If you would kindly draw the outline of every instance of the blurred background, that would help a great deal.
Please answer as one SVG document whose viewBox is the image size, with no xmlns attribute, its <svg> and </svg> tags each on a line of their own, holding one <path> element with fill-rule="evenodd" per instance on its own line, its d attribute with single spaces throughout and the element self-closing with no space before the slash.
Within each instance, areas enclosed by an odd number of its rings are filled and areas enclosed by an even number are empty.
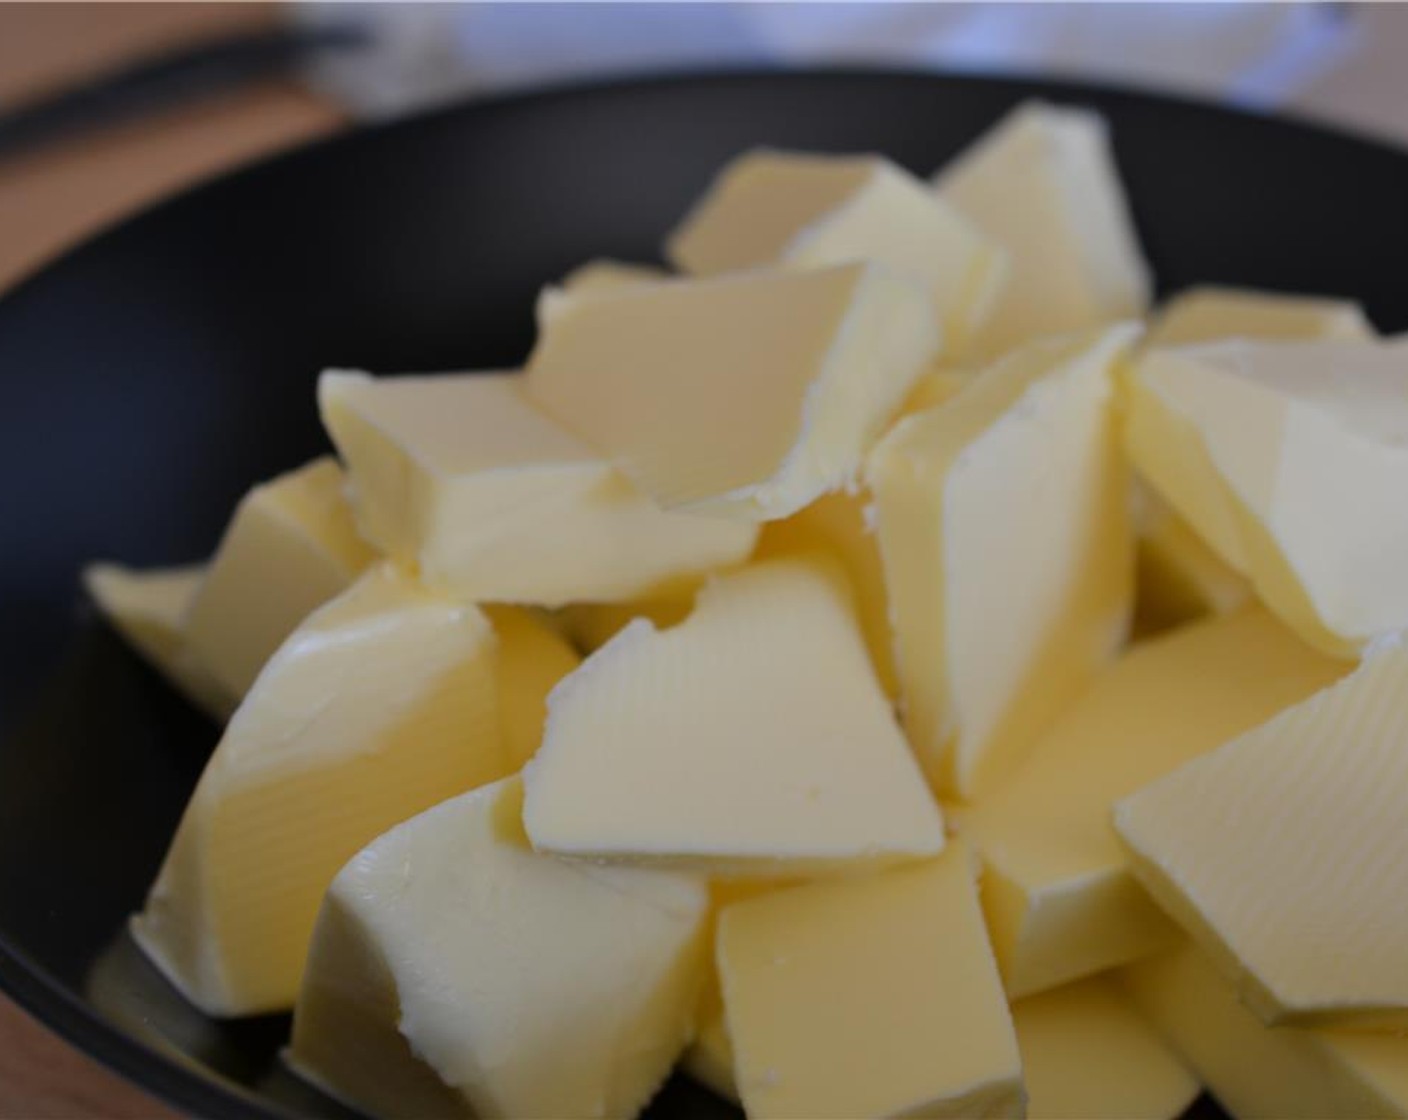
<svg viewBox="0 0 1408 1120">
<path fill-rule="evenodd" d="M 199 179 L 314 138 L 448 101 L 579 79 L 682 69 L 857 64 L 1068 77 L 1188 94 L 1260 111 L 1291 112 L 1408 146 L 1408 5 L 1330 3 L 1255 4 L 1226 0 L 1208 4 L 734 3 L 662 4 L 184 3 L 0 4 L 0 291 L 101 227 Z M 0 1117 L 157 1117 L 167 1111 L 62 1044 L 0 998 Z"/>
</svg>

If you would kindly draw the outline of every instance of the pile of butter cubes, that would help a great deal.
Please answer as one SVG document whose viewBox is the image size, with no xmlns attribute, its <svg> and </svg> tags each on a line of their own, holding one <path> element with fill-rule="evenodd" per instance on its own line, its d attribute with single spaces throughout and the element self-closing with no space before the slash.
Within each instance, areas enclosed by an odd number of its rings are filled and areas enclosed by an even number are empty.
<svg viewBox="0 0 1408 1120">
<path fill-rule="evenodd" d="M 294 1010 L 289 1065 L 370 1117 L 634 1117 L 678 1064 L 758 1119 L 922 1116 L 1174 1118 L 1205 1088 L 1235 1117 L 1408 1115 L 1408 646 L 1408 342 L 1380 339 L 1352 302 L 1215 288 L 1191 289 L 1149 315 L 1149 284 L 1101 119 L 1083 110 L 1024 104 L 926 183 L 882 158 L 748 151 L 724 167 L 664 246 L 675 272 L 596 261 L 542 293 L 537 343 L 522 371 L 390 377 L 324 372 L 317 399 L 336 453 L 252 489 L 207 567 L 150 572 L 93 566 L 90 591 L 132 643 L 225 727 L 132 932 L 148 956 L 192 1003 L 214 1017 Z"/>
</svg>

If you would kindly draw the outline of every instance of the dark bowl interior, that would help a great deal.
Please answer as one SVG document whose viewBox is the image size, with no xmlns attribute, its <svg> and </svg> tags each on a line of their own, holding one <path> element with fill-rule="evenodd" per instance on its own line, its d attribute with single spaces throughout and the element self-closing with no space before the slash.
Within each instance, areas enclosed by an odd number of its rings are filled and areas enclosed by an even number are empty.
<svg viewBox="0 0 1408 1120">
<path fill-rule="evenodd" d="M 208 555 L 235 500 L 249 485 L 324 449 L 311 391 L 319 368 L 337 364 L 386 371 L 515 366 L 526 354 L 538 287 L 594 254 L 653 260 L 662 236 L 724 159 L 755 143 L 830 151 L 877 150 L 926 175 L 1018 100 L 1035 95 L 1098 107 L 1108 115 L 1141 234 L 1164 293 L 1203 280 L 1357 297 L 1383 330 L 1408 326 L 1402 264 L 1408 256 L 1408 155 L 1322 130 L 1156 97 L 1045 83 L 855 72 L 696 77 L 567 90 L 465 106 L 332 140 L 202 187 L 99 237 L 0 300 L 0 526 L 0 732 L 0 987 L 81 1047 L 198 1116 L 346 1115 L 278 1067 L 286 1018 L 219 1024 L 191 1011 L 141 958 L 121 930 L 142 897 L 217 731 L 179 700 L 96 619 L 78 591 L 78 570 L 91 557 L 160 565 Z M 704 1091 L 676 1078 L 651 1115 L 700 1118 L 738 1115 Z"/>
</svg>

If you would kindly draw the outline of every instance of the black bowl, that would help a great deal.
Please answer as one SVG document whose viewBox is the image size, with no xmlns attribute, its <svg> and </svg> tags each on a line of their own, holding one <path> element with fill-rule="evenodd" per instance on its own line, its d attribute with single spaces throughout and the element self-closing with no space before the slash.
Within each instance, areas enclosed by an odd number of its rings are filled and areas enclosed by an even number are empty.
<svg viewBox="0 0 1408 1120">
<path fill-rule="evenodd" d="M 206 556 L 236 498 L 253 482 L 305 460 L 325 447 L 313 403 L 314 375 L 327 364 L 386 371 L 515 366 L 527 351 L 538 287 L 594 254 L 652 260 L 662 237 L 722 161 L 750 144 L 883 153 L 926 175 L 1020 99 L 1035 96 L 1094 106 L 1107 113 L 1143 240 L 1165 293 L 1202 280 L 1357 297 L 1384 330 L 1407 326 L 1408 155 L 1307 126 L 1163 98 L 1076 86 L 907 74 L 847 72 L 693 77 L 564 90 L 469 105 L 337 138 L 194 190 L 90 242 L 0 301 L 0 666 L 0 987 L 77 1045 L 190 1112 L 208 1117 L 347 1114 L 279 1069 L 285 1017 L 221 1024 L 191 1011 L 146 963 L 123 933 L 125 917 L 139 905 L 217 731 L 179 700 L 95 619 L 77 588 L 80 565 L 96 556 L 147 565 Z M 707 1093 L 678 1078 L 654 1105 L 653 1116 L 736 1116 Z"/>
</svg>

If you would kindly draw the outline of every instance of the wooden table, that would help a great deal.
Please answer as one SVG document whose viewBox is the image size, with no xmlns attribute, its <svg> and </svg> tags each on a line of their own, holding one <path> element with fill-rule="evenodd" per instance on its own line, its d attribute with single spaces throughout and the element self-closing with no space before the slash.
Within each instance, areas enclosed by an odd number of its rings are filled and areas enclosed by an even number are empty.
<svg viewBox="0 0 1408 1120">
<path fill-rule="evenodd" d="M 245 91 L 205 100 L 0 163 L 0 290 L 97 230 L 188 183 L 344 126 L 345 118 L 335 107 L 289 81 L 271 81 Z M 199 37 L 267 26 L 278 17 L 272 4 L 85 4 L 0 4 L 0 105 L 7 105 L 141 55 Z M 171 1117 L 170 1110 L 70 1047 L 0 995 L 0 1119 L 13 1120 L 102 1117 L 119 1120 Z"/>
</svg>

